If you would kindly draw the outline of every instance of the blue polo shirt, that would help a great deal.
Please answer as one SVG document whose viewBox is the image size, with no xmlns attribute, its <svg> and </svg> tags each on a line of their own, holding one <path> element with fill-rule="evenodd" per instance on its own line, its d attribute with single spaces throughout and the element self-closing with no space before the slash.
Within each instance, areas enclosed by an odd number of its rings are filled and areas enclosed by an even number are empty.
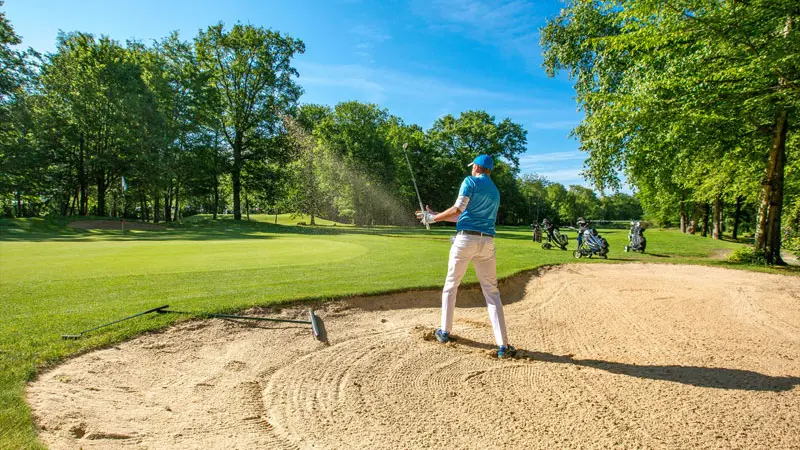
<svg viewBox="0 0 800 450">
<path fill-rule="evenodd" d="M 498 190 L 490 177 L 485 174 L 481 174 L 477 177 L 469 176 L 464 179 L 459 190 L 459 196 L 464 196 L 469 198 L 466 210 L 461 213 L 457 222 L 456 227 L 458 231 L 465 230 L 476 231 L 486 233 L 492 235 L 496 234 L 495 223 L 500 201 L 500 196 Z"/>
</svg>

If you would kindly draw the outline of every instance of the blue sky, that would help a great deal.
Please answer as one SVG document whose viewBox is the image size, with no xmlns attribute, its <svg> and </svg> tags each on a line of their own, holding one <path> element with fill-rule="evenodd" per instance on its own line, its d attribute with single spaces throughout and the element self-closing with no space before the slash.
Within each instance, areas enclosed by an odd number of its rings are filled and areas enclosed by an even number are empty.
<svg viewBox="0 0 800 450">
<path fill-rule="evenodd" d="M 579 174 L 584 158 L 575 140 L 567 138 L 570 131 L 581 119 L 582 113 L 577 111 L 571 84 L 566 77 L 548 78 L 541 67 L 540 30 L 562 7 L 558 0 L 527 1 L 517 0 L 360 0 L 295 1 L 144 0 L 7 0 L 3 8 L 25 47 L 52 53 L 58 31 L 80 31 L 106 35 L 123 42 L 131 38 L 149 43 L 177 29 L 184 40 L 192 39 L 200 29 L 221 21 L 229 25 L 239 22 L 268 27 L 304 40 L 307 52 L 295 59 L 305 93 L 300 101 L 333 105 L 341 101 L 354 100 L 377 103 L 408 123 L 416 123 L 426 129 L 439 117 L 472 109 L 484 109 L 499 120 L 508 117 L 528 130 L 528 150 L 521 160 L 522 173 L 536 173 L 563 184 L 586 184 Z"/>
</svg>

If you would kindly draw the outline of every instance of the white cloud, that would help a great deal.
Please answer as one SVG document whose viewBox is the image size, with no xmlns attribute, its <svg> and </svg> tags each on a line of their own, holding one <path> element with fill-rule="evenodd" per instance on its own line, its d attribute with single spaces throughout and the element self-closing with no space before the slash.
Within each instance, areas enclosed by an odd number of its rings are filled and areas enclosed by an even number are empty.
<svg viewBox="0 0 800 450">
<path fill-rule="evenodd" d="M 520 162 L 532 165 L 547 162 L 559 162 L 564 161 L 585 160 L 588 155 L 585 152 L 577 151 L 553 152 L 537 154 L 526 154 L 520 157 Z"/>
<path fill-rule="evenodd" d="M 544 25 L 544 18 L 536 9 L 535 2 L 524 0 L 421 0 L 415 6 L 417 11 L 426 16 L 436 16 L 437 20 L 430 25 L 435 28 L 445 28 L 454 32 L 460 32 L 481 43 L 495 46 L 504 51 L 510 50 L 520 55 L 525 61 L 530 71 L 540 72 L 541 56 L 539 26 Z"/>
<path fill-rule="evenodd" d="M 546 178 L 550 181 L 560 183 L 566 187 L 574 184 L 588 186 L 587 182 L 583 178 L 580 174 L 581 169 L 563 169 L 548 171 L 533 171 L 533 173 Z"/>
<path fill-rule="evenodd" d="M 381 43 L 386 41 L 392 39 L 391 35 L 384 31 L 379 27 L 372 25 L 367 25 L 361 24 L 355 26 L 349 30 L 350 33 L 355 35 L 370 43 Z"/>
<path fill-rule="evenodd" d="M 436 102 L 458 98 L 463 99 L 535 103 L 537 99 L 527 99 L 515 93 L 458 85 L 449 81 L 407 73 L 365 66 L 360 64 L 342 65 L 323 64 L 298 61 L 295 66 L 300 74 L 299 83 L 304 86 L 314 85 L 319 86 L 345 87 L 360 91 L 372 102 L 379 103 L 384 102 L 390 94 L 396 96 Z"/>
<path fill-rule="evenodd" d="M 392 36 L 379 27 L 374 25 L 359 24 L 353 27 L 349 30 L 349 33 L 357 37 L 359 41 L 355 46 L 355 55 L 369 60 L 373 60 L 373 50 L 379 45 L 386 41 L 392 39 Z"/>
<path fill-rule="evenodd" d="M 577 120 L 557 120 L 553 121 L 543 121 L 535 122 L 531 124 L 531 128 L 536 129 L 554 129 L 552 130 L 561 129 L 570 130 L 574 128 L 578 125 L 579 121 Z"/>
</svg>

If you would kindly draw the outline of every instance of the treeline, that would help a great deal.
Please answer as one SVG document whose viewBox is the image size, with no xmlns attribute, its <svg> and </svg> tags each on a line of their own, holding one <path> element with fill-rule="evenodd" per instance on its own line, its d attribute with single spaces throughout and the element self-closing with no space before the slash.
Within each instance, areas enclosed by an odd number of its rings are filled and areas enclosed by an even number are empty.
<svg viewBox="0 0 800 450">
<path fill-rule="evenodd" d="M 518 158 L 526 149 L 526 130 L 509 119 L 499 120 L 480 110 L 439 118 L 428 131 L 408 123 L 373 104 L 346 101 L 333 107 L 300 103 L 302 89 L 291 60 L 306 49 L 302 41 L 272 30 L 241 24 L 226 30 L 222 24 L 212 25 L 187 42 L 176 33 L 149 46 L 139 42 L 124 43 L 79 32 L 59 34 L 55 53 L 44 55 L 12 49 L 19 41 L 6 17 L 0 14 L 0 97 L 0 194 L 4 216 L 85 215 L 135 218 L 155 222 L 168 222 L 193 213 L 232 213 L 237 220 L 252 212 L 293 212 L 360 225 L 413 223 L 412 211 L 419 208 L 403 149 L 405 143 L 423 201 L 435 208 L 449 207 L 473 157 L 481 152 L 494 156 L 498 162 L 492 176 L 503 197 L 499 223 L 524 225 L 545 217 L 572 223 L 577 215 L 602 219 L 636 219 L 642 214 L 637 199 L 621 193 L 599 199 L 593 191 L 579 186 L 566 187 L 534 176 L 519 176 Z"/>
<path fill-rule="evenodd" d="M 701 226 L 719 238 L 726 216 L 735 237 L 742 225 L 754 228 L 755 247 L 769 263 L 781 263 L 780 246 L 797 234 L 800 217 L 797 117 L 800 103 L 800 2 L 789 0 L 734 2 L 714 0 L 688 1 L 645 1 L 601 2 L 590 0 L 572 0 L 542 31 L 545 65 L 550 75 L 566 70 L 574 81 L 578 105 L 585 111 L 585 119 L 574 132 L 589 155 L 586 173 L 598 188 L 617 187 L 622 173 L 635 187 L 647 213 L 663 222 L 679 224 L 683 231 Z"/>
</svg>

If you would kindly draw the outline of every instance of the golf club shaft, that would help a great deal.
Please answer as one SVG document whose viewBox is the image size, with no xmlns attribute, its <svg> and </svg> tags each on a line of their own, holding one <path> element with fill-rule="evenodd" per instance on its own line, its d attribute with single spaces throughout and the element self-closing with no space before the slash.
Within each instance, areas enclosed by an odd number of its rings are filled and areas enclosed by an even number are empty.
<svg viewBox="0 0 800 450">
<path fill-rule="evenodd" d="M 165 310 L 159 310 L 158 313 L 171 313 L 193 315 L 200 317 L 209 317 L 233 319 L 243 319 L 261 321 L 283 322 L 307 324 L 311 324 L 313 333 L 316 338 L 324 342 L 327 342 L 327 337 L 320 335 L 323 332 L 321 319 L 314 314 L 313 309 L 309 309 L 309 320 L 307 321 L 288 319 L 282 319 L 247 316 L 242 316 L 225 314 L 203 313 L 194 313 L 185 311 Z"/>
<path fill-rule="evenodd" d="M 244 319 L 261 321 L 284 322 L 294 323 L 311 324 L 311 321 L 306 321 L 287 319 L 281 319 L 258 317 L 246 316 L 242 316 L 223 314 L 206 314 L 207 316 L 221 318 L 240 319 Z"/>
<path fill-rule="evenodd" d="M 406 146 L 403 146 L 404 153 L 411 176 L 412 180 L 418 200 L 422 214 L 425 215 L 426 211 L 421 200 L 421 196 L 420 196 L 413 172 L 408 155 L 406 150 Z M 425 222 L 426 229 L 430 230 L 429 224 Z"/>
<path fill-rule="evenodd" d="M 232 319 L 243 319 L 261 321 L 286 322 L 295 323 L 312 324 L 312 321 L 305 321 L 289 319 L 280 319 L 249 316 L 244 316 L 224 314 L 208 313 L 194 313 L 185 311 L 163 310 L 158 313 L 192 314 L 203 317 L 227 318 Z"/>
</svg>

